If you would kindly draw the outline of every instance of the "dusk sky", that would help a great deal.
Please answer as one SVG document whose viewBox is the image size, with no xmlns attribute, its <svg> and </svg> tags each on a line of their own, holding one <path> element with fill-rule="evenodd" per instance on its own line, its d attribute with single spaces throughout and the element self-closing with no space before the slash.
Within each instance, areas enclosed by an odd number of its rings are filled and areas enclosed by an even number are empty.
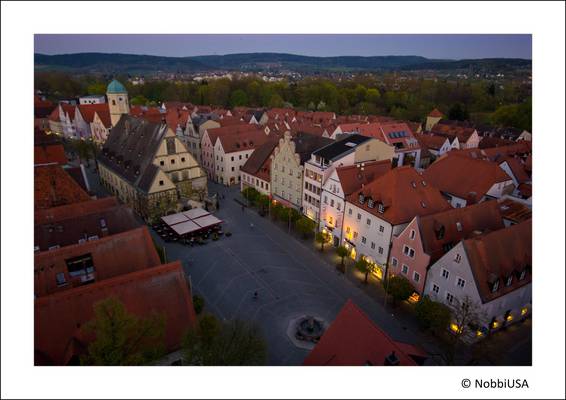
<svg viewBox="0 0 566 400">
<path fill-rule="evenodd" d="M 88 52 L 121 53 L 167 56 L 221 55 L 225 54 L 259 52 L 271 52 L 318 56 L 338 56 L 347 55 L 370 56 L 395 55 L 416 55 L 431 58 L 458 59 L 473 58 L 490 58 L 494 57 L 531 59 L 532 42 L 531 35 L 447 35 L 415 34 L 397 35 L 269 35 L 265 34 L 249 35 L 200 35 L 186 34 L 164 35 L 138 35 L 100 34 L 90 35 L 63 34 L 59 35 L 35 35 L 35 52 L 45 54 L 62 54 Z"/>
</svg>

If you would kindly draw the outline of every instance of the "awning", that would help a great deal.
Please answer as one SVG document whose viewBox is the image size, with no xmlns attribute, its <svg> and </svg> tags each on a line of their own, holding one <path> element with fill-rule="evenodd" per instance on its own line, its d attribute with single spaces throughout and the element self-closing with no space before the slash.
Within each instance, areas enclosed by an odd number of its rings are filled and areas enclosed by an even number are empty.
<svg viewBox="0 0 566 400">
<path fill-rule="evenodd" d="M 170 227 L 179 235 L 181 235 L 196 231 L 201 229 L 203 228 L 192 221 L 188 221 L 173 225 Z"/>
<path fill-rule="evenodd" d="M 171 229 L 179 235 L 182 235 L 201 230 L 208 227 L 220 224 L 222 221 L 204 209 L 198 208 L 179 213 L 162 217 L 162 221 L 168 225 Z"/>
</svg>

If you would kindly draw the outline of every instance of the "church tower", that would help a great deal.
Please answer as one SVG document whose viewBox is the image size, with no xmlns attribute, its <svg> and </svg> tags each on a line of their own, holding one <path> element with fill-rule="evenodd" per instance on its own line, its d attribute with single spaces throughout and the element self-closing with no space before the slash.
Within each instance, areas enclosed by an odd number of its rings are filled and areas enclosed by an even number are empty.
<svg viewBox="0 0 566 400">
<path fill-rule="evenodd" d="M 107 95 L 112 127 L 116 125 L 120 118 L 122 114 L 129 114 L 129 105 L 128 96 L 127 92 L 125 88 L 121 83 L 116 80 L 112 80 L 107 88 Z"/>
</svg>

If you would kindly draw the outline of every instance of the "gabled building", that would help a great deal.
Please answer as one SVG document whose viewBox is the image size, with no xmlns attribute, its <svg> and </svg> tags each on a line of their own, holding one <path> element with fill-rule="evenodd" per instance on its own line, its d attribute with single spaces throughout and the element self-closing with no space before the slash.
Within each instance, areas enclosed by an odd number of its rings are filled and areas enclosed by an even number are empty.
<svg viewBox="0 0 566 400">
<path fill-rule="evenodd" d="M 333 171 L 325 182 L 323 186 L 321 197 L 321 215 L 319 229 L 331 234 L 333 245 L 338 246 L 342 241 L 344 213 L 345 211 L 346 197 L 380 177 L 391 169 L 391 161 L 387 159 L 380 161 L 373 161 L 355 164 L 348 166 L 338 167 Z"/>
<path fill-rule="evenodd" d="M 410 222 L 416 216 L 422 216 L 440 212 L 449 209 L 450 205 L 437 188 L 431 184 L 413 168 L 408 166 L 403 166 L 392 169 L 370 183 L 355 191 L 346 197 L 346 209 L 343 228 L 344 245 L 349 248 L 351 257 L 355 259 L 362 257 L 369 261 L 375 275 L 381 280 L 385 275 L 393 237 L 399 234 Z"/>
<path fill-rule="evenodd" d="M 89 195 L 69 174 L 61 165 L 53 164 L 38 165 L 34 167 L 34 210 L 43 209 L 92 200 Z"/>
<path fill-rule="evenodd" d="M 428 356 L 423 350 L 416 346 L 408 343 L 393 340 L 388 334 L 381 329 L 357 306 L 350 300 L 348 300 L 332 323 L 327 329 L 320 340 L 307 356 L 302 365 L 307 366 L 416 366 L 424 364 Z"/>
<path fill-rule="evenodd" d="M 131 207 L 145 219 L 154 219 L 169 212 L 178 211 L 190 200 L 203 201 L 207 194 L 206 175 L 181 141 L 165 123 L 157 124 L 124 114 L 113 128 L 111 134 L 106 141 L 98 158 L 100 181 L 114 194 Z"/>
<path fill-rule="evenodd" d="M 514 189 L 512 178 L 508 175 L 495 163 L 488 161 L 454 155 L 450 153 L 437 160 L 426 169 L 423 174 L 424 178 L 442 192 L 450 202 L 453 207 L 462 207 L 489 199 L 499 198 L 503 195 L 512 193 Z"/>
<path fill-rule="evenodd" d="M 433 299 L 449 306 L 458 308 L 468 299 L 473 312 L 479 316 L 478 321 L 474 321 L 475 334 L 471 335 L 467 340 L 474 340 L 513 322 L 521 320 L 531 313 L 532 295 L 532 225 L 530 220 L 509 227 L 461 241 L 430 267 L 424 293 Z M 452 329 L 456 331 L 461 329 L 454 320 Z"/>
<path fill-rule="evenodd" d="M 76 107 L 77 106 L 63 103 L 59 103 L 53 110 L 49 116 L 49 128 L 51 132 L 56 134 L 61 135 L 67 138 L 77 138 L 76 127 L 74 123 Z"/>
<path fill-rule="evenodd" d="M 441 120 L 430 129 L 430 134 L 449 138 L 452 142 L 457 137 L 460 149 L 466 149 L 477 148 L 481 139 L 476 129 L 468 123 L 459 121 Z"/>
<path fill-rule="evenodd" d="M 435 125 L 445 116 L 436 108 L 435 108 L 428 114 L 426 120 L 425 129 L 426 131 L 430 131 L 433 127 Z"/>
<path fill-rule="evenodd" d="M 255 149 L 251 156 L 247 160 L 240 170 L 241 181 L 241 190 L 250 187 L 267 196 L 271 196 L 271 179 L 270 175 L 271 171 L 271 156 L 279 141 L 271 139 L 266 142 Z"/>
<path fill-rule="evenodd" d="M 302 204 L 303 214 L 318 223 L 320 222 L 320 207 L 322 188 L 332 172 L 338 167 L 351 165 L 368 161 L 377 161 L 386 160 L 390 161 L 394 156 L 394 148 L 376 139 L 356 134 L 352 134 L 314 151 L 309 159 L 304 163 L 303 194 L 303 200 Z"/>
<path fill-rule="evenodd" d="M 284 136 L 279 141 L 271 157 L 271 192 L 273 199 L 280 202 L 286 206 L 294 208 L 298 210 L 302 209 L 302 203 L 304 167 L 305 162 L 309 160 L 313 152 L 333 142 L 331 139 L 305 133 L 299 133 L 293 137 L 290 132 L 285 132 Z"/>
<path fill-rule="evenodd" d="M 399 275 L 405 277 L 413 286 L 417 294 L 422 295 L 427 279 L 428 268 L 433 264 L 460 241 L 482 234 L 504 228 L 504 224 L 499 209 L 499 205 L 497 201 L 492 200 L 462 208 L 452 209 L 424 216 L 417 216 L 397 235 L 393 236 L 389 266 L 389 275 Z"/>
<path fill-rule="evenodd" d="M 452 146 L 449 139 L 447 137 L 431 135 L 423 134 L 415 135 L 415 136 L 421 146 L 422 147 L 426 147 L 431 154 L 435 157 L 441 156 L 452 150 Z"/>
<path fill-rule="evenodd" d="M 35 166 L 47 164 L 54 164 L 65 165 L 68 161 L 62 143 L 59 141 L 57 136 L 52 134 L 48 135 L 43 131 L 36 129 L 34 133 L 34 164 Z"/>
</svg>

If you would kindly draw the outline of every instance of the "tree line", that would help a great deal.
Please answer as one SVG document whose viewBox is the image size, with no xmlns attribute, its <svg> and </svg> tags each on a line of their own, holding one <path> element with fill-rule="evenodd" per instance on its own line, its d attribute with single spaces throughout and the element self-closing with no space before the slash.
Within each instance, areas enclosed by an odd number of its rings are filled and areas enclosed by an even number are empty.
<svg viewBox="0 0 566 400">
<path fill-rule="evenodd" d="M 199 82 L 189 81 L 149 80 L 142 85 L 132 85 L 126 76 L 116 76 L 127 88 L 132 105 L 158 105 L 164 101 L 177 101 L 231 108 L 238 106 L 261 107 L 282 107 L 291 106 L 301 110 L 333 111 L 338 114 L 386 115 L 402 120 L 421 121 L 434 107 L 457 119 L 470 119 L 474 121 L 531 130 L 531 86 L 520 82 L 508 81 L 503 84 L 487 80 L 462 81 L 443 79 L 408 78 L 402 79 L 393 73 L 378 75 L 361 75 L 351 79 L 338 81 L 325 78 L 309 78 L 296 82 L 281 81 L 267 82 L 255 77 L 245 77 L 233 79 L 219 79 Z M 90 75 L 71 75 L 61 72 L 35 72 L 35 88 L 47 94 L 53 100 L 87 94 L 103 94 L 111 77 Z"/>
</svg>

